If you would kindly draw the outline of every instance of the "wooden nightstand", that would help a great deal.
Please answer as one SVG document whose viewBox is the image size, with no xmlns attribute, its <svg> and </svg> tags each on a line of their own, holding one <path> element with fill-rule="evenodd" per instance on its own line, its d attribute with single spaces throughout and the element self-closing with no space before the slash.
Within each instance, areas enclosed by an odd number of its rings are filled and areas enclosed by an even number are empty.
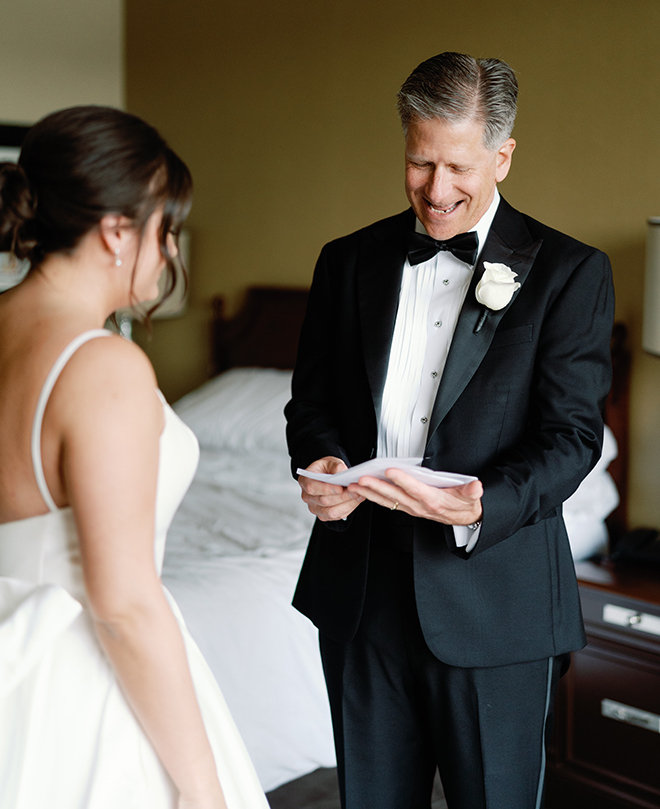
<svg viewBox="0 0 660 809">
<path fill-rule="evenodd" d="M 660 569 L 650 570 L 638 566 L 582 563 L 577 565 L 579 585 L 588 643 L 586 648 L 574 654 L 569 672 L 561 681 L 557 702 L 553 745 L 549 751 L 546 806 L 550 809 L 619 809 L 626 807 L 648 809 L 660 808 Z"/>
</svg>

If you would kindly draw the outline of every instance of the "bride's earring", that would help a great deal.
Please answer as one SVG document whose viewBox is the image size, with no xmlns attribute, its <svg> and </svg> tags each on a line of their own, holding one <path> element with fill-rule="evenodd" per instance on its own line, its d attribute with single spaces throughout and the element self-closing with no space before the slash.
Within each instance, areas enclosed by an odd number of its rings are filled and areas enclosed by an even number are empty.
<svg viewBox="0 0 660 809">
<path fill-rule="evenodd" d="M 120 249 L 117 247 L 114 252 L 115 254 L 115 264 L 118 268 L 122 265 L 122 261 L 119 257 Z"/>
</svg>

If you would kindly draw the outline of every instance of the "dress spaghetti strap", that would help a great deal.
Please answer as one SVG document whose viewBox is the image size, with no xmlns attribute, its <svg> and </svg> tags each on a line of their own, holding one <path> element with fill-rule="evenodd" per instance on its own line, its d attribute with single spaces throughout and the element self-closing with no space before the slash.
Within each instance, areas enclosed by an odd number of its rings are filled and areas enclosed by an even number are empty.
<svg viewBox="0 0 660 809">
<path fill-rule="evenodd" d="M 33 423 L 31 441 L 31 449 L 33 468 L 39 490 L 50 511 L 55 512 L 58 508 L 53 499 L 47 486 L 43 470 L 41 451 L 41 433 L 44 414 L 52 390 L 65 365 L 78 348 L 88 341 L 97 337 L 108 336 L 113 333 L 104 329 L 94 329 L 82 333 L 69 343 L 59 356 L 47 376 L 39 397 Z"/>
</svg>

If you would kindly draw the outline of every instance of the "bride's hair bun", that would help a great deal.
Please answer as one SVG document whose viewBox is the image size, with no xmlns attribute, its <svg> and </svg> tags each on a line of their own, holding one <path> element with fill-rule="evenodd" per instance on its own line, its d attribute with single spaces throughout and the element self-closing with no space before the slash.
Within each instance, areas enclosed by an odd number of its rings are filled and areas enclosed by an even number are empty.
<svg viewBox="0 0 660 809">
<path fill-rule="evenodd" d="M 11 251 L 20 259 L 28 259 L 32 270 L 40 267 L 52 254 L 71 255 L 87 235 L 97 230 L 106 215 L 125 217 L 141 237 L 152 214 L 161 208 L 158 237 L 160 251 L 168 264 L 168 295 L 176 283 L 176 271 L 170 251 L 171 233 L 178 232 L 190 208 L 192 185 L 189 170 L 155 129 L 135 115 L 109 107 L 79 106 L 56 111 L 43 118 L 29 129 L 22 143 L 18 165 L 0 162 L 0 251 Z"/>
<path fill-rule="evenodd" d="M 35 214 L 35 200 L 25 173 L 19 165 L 9 162 L 0 162 L 0 252 L 13 252 L 19 259 L 30 258 L 32 252 L 36 245 L 33 232 L 33 222 Z"/>
</svg>

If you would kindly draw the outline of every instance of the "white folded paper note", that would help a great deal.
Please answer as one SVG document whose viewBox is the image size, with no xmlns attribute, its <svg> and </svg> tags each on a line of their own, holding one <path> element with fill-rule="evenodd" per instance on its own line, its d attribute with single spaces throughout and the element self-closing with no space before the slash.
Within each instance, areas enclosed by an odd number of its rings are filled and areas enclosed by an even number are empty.
<svg viewBox="0 0 660 809">
<path fill-rule="evenodd" d="M 298 468 L 297 474 L 316 480 L 338 485 L 344 487 L 359 480 L 364 475 L 386 480 L 385 471 L 392 468 L 400 469 L 425 484 L 439 488 L 446 488 L 462 485 L 478 479 L 472 476 L 432 470 L 421 466 L 422 458 L 375 458 L 342 471 L 335 474 L 318 473 Z"/>
</svg>

